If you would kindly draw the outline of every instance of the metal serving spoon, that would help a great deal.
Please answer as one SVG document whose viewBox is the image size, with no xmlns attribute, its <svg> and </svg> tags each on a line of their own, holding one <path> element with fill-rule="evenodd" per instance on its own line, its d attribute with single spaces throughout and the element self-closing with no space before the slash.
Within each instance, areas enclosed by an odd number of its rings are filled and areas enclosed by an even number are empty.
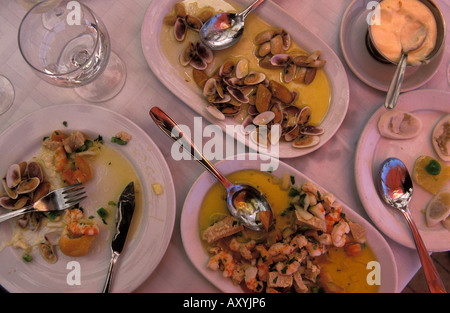
<svg viewBox="0 0 450 313">
<path fill-rule="evenodd" d="M 162 110 L 158 107 L 153 107 L 149 113 L 153 120 L 163 132 L 173 140 L 179 144 L 187 151 L 215 177 L 225 188 L 227 192 L 227 205 L 228 209 L 233 216 L 240 221 L 247 227 L 253 230 L 260 231 L 265 229 L 257 214 L 264 211 L 270 212 L 270 225 L 273 220 L 273 214 L 270 205 L 264 195 L 258 190 L 251 186 L 243 184 L 233 184 L 220 173 L 214 166 L 198 149 L 171 118 Z"/>
<path fill-rule="evenodd" d="M 417 49 L 423 44 L 427 36 L 428 32 L 426 28 L 419 22 L 414 23 L 410 23 L 405 27 L 403 27 L 400 36 L 400 41 L 402 48 L 402 53 L 392 80 L 388 90 L 385 102 L 385 107 L 388 109 L 392 109 L 396 106 L 400 92 L 406 68 L 407 63 L 408 53 Z"/>
<path fill-rule="evenodd" d="M 411 230 L 423 269 L 430 291 L 434 293 L 446 293 L 444 285 L 422 240 L 418 230 L 413 220 L 408 207 L 410 201 L 412 197 L 413 187 L 412 181 L 408 171 L 404 163 L 400 160 L 396 158 L 387 158 L 382 164 L 379 171 L 378 180 L 378 185 L 380 194 L 386 203 L 402 212 Z"/>
<path fill-rule="evenodd" d="M 258 7 L 265 0 L 256 0 L 240 13 L 221 13 L 214 16 L 204 23 L 199 32 L 199 35 L 201 42 L 212 50 L 219 50 L 227 48 L 233 45 L 239 41 L 244 31 L 244 22 L 249 13 Z"/>
</svg>

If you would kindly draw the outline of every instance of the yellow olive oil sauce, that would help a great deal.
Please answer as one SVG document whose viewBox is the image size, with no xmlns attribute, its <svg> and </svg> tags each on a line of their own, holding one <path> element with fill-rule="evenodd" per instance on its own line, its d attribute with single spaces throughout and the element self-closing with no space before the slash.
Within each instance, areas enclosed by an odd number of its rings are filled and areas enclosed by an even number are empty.
<svg viewBox="0 0 450 313">
<path fill-rule="evenodd" d="M 282 81 L 282 69 L 268 69 L 260 68 L 258 64 L 258 59 L 255 55 L 254 37 L 263 30 L 274 28 L 259 17 L 257 14 L 250 14 L 246 20 L 245 26 L 245 30 L 241 39 L 237 44 L 227 49 L 218 51 L 214 51 L 214 60 L 205 71 L 211 76 L 225 61 L 229 59 L 238 60 L 245 57 L 249 62 L 249 70 L 262 72 L 266 74 L 267 78 L 283 84 L 291 91 L 297 91 L 299 96 L 296 105 L 300 107 L 307 106 L 311 107 L 312 113 L 310 123 L 314 125 L 319 125 L 323 120 L 328 112 L 331 100 L 331 89 L 329 81 L 324 69 L 318 69 L 316 76 L 313 82 L 308 85 L 291 82 L 287 84 Z M 178 59 L 181 52 L 189 41 L 198 42 L 198 33 L 192 30 L 188 30 L 187 36 L 183 42 L 178 42 L 174 36 L 173 26 L 163 25 L 161 35 L 161 44 L 168 59 L 185 81 L 191 83 L 194 88 L 201 92 L 195 83 L 192 76 L 192 67 L 188 66 L 184 67 L 180 64 Z M 197 0 L 187 0 L 181 1 L 185 6 L 188 14 L 196 15 L 204 9 L 208 7 L 212 8 L 217 12 L 222 12 L 226 11 L 237 12 L 241 11 L 241 7 L 234 4 L 230 1 L 222 0 L 207 1 Z M 300 51 L 305 51 L 292 40 L 291 46 L 287 52 Z M 236 117 L 242 120 L 245 116 Z M 311 53 L 314 51 L 307 51 Z"/>
<path fill-rule="evenodd" d="M 371 272 L 365 268 L 370 261 L 377 261 L 376 257 L 371 248 L 366 244 L 361 254 L 354 257 L 347 256 L 344 248 L 340 248 L 330 247 L 326 254 L 318 258 L 318 263 L 323 273 L 331 277 L 333 283 L 341 288 L 340 292 L 351 293 L 375 293 L 379 290 L 377 285 L 369 285 L 366 280 L 366 276 Z M 265 195 L 271 206 L 274 214 L 275 226 L 282 230 L 291 225 L 293 216 L 289 214 L 282 216 L 282 212 L 290 206 L 290 200 L 288 195 L 288 191 L 281 188 L 281 179 L 266 172 L 262 172 L 255 170 L 241 170 L 226 176 L 232 183 L 243 183 L 251 185 L 257 188 Z M 202 203 L 199 216 L 199 233 L 200 239 L 203 231 L 211 225 L 220 220 L 229 214 L 226 204 L 226 192 L 224 187 L 219 183 L 215 183 L 207 193 Z M 253 238 L 257 239 L 261 234 L 257 232 L 250 233 Z M 203 246 L 207 249 L 207 242 L 202 240 Z"/>
</svg>

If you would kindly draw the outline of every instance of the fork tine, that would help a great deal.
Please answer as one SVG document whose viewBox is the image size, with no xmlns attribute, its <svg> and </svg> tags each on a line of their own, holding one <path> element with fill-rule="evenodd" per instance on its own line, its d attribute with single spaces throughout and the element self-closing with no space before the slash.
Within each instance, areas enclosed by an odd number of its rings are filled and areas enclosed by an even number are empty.
<svg viewBox="0 0 450 313">
<path fill-rule="evenodd" d="M 79 203 L 83 200 L 87 198 L 87 196 L 84 196 L 79 198 L 67 200 L 64 204 L 70 207 L 75 205 Z"/>
<path fill-rule="evenodd" d="M 84 189 L 78 189 L 64 195 L 64 199 L 66 200 L 72 198 L 74 198 L 81 195 L 84 195 L 85 193 Z"/>
<path fill-rule="evenodd" d="M 83 188 L 85 187 L 82 187 L 82 183 L 80 183 L 76 184 L 67 186 L 61 188 L 62 192 L 62 194 L 65 194 L 71 192 L 71 191 Z M 78 188 L 79 187 L 81 188 Z"/>
</svg>

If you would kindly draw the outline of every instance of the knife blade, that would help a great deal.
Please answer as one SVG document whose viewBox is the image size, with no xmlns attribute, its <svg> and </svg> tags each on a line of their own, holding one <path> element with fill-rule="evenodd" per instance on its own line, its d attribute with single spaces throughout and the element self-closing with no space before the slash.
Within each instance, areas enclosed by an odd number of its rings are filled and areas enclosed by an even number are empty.
<svg viewBox="0 0 450 313">
<path fill-rule="evenodd" d="M 109 293 L 111 284 L 114 267 L 125 245 L 129 229 L 132 219 L 135 207 L 135 196 L 134 183 L 130 182 L 121 193 L 116 210 L 114 234 L 113 235 L 111 246 L 112 254 L 108 271 L 104 287 L 103 288 L 103 293 Z"/>
</svg>

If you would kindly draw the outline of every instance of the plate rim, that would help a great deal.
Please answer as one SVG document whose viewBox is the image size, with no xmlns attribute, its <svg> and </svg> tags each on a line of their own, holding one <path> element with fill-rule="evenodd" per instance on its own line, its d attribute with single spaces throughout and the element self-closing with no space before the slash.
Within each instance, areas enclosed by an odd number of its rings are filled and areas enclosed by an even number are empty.
<svg viewBox="0 0 450 313">
<path fill-rule="evenodd" d="M 194 227 L 189 227 L 189 222 L 192 218 L 189 219 L 193 212 L 189 211 L 189 201 L 198 185 L 209 178 L 213 183 L 208 183 L 208 189 L 217 182 L 206 170 L 195 181 L 185 199 L 182 210 L 180 223 L 181 237 L 185 251 L 190 261 L 203 277 L 207 279 L 210 283 L 223 292 L 228 292 L 233 293 L 238 292 L 242 292 L 238 286 L 234 286 L 229 279 L 224 279 L 219 272 L 210 271 L 206 267 L 207 255 L 202 246 L 203 255 L 205 256 L 204 264 L 202 265 L 195 261 L 194 251 L 189 247 L 192 229 L 197 232 L 197 237 L 196 250 L 201 243 L 198 231 L 198 208 L 195 216 L 197 221 Z M 389 290 L 378 292 L 397 292 L 398 284 L 398 271 L 396 261 L 392 250 L 386 239 L 371 223 L 336 197 L 337 201 L 342 205 L 345 212 L 349 211 L 353 220 L 362 220 L 367 228 L 376 235 L 376 240 L 381 242 L 380 247 L 371 246 L 374 251 L 383 250 L 383 255 L 388 258 L 390 266 L 389 275 L 385 275 L 392 279 L 392 285 L 388 286 Z M 233 172 L 244 169 L 253 169 L 263 161 L 255 153 L 246 153 L 237 155 L 215 163 L 215 166 L 226 175 Z M 301 177 L 313 182 L 310 178 L 298 170 L 286 163 L 280 160 L 279 162 L 283 168 L 296 175 L 300 174 Z M 232 163 L 241 161 L 240 158 L 244 158 L 245 165 L 238 168 L 234 165 L 231 170 L 224 168 Z M 257 157 L 257 161 L 253 161 L 249 164 L 247 160 L 252 160 Z M 376 254 L 378 261 L 380 261 L 379 254 Z M 326 189 L 319 185 L 320 188 Z M 382 283 L 380 288 L 384 285 Z"/>
<path fill-rule="evenodd" d="M 406 232 L 404 237 L 400 238 L 392 235 L 390 229 L 379 217 L 373 210 L 366 208 L 370 207 L 366 196 L 367 190 L 363 188 L 364 184 L 362 180 L 364 169 L 369 167 L 370 177 L 373 181 L 372 171 L 373 165 L 373 159 L 371 159 L 371 164 L 365 164 L 365 167 L 361 160 L 363 159 L 363 153 L 362 148 L 364 144 L 363 141 L 373 130 L 369 129 L 369 124 L 376 120 L 382 113 L 385 107 L 381 106 L 375 110 L 367 121 L 361 134 L 358 140 L 355 154 L 354 171 L 355 182 L 359 197 L 365 211 L 371 220 L 381 232 L 394 241 L 408 248 L 415 249 L 415 245 L 410 233 Z M 399 99 L 407 97 L 412 97 L 417 94 L 440 94 L 450 96 L 450 92 L 448 91 L 437 89 L 420 89 L 401 94 Z M 425 243 L 429 252 L 437 252 L 449 250 L 450 244 L 447 249 L 437 248 L 432 243 Z M 438 105 L 433 103 L 431 108 L 422 107 L 424 108 L 417 110 L 438 110 L 434 108 Z M 403 108 L 404 105 L 400 103 L 399 107 Z M 378 132 L 378 138 L 382 138 L 381 137 Z M 376 189 L 375 191 L 378 196 L 378 192 Z M 384 205 L 381 209 L 385 209 Z"/>
<path fill-rule="evenodd" d="M 166 195 L 167 202 L 171 208 L 170 213 L 167 214 L 167 218 L 165 223 L 168 233 L 166 240 L 160 247 L 160 253 L 154 260 L 155 264 L 151 267 L 143 267 L 138 277 L 129 284 L 118 286 L 113 284 L 112 288 L 112 292 L 131 292 L 139 287 L 155 270 L 164 256 L 170 243 L 172 237 L 175 224 L 176 214 L 176 196 L 174 183 L 172 174 L 168 165 L 162 153 L 159 148 L 150 136 L 137 124 L 127 117 L 120 113 L 104 107 L 93 104 L 85 103 L 65 103 L 63 104 L 53 105 L 40 108 L 27 114 L 7 127 L 5 130 L 0 133 L 0 138 L 14 133 L 18 127 L 22 126 L 31 118 L 37 114 L 42 114 L 48 111 L 69 109 L 95 111 L 111 114 L 132 128 L 140 134 L 152 148 L 148 153 L 153 153 L 160 162 L 161 170 L 170 179 L 164 191 Z M 8 292 L 28 292 L 5 278 L 6 285 L 3 281 L 1 284 Z M 132 164 L 141 180 L 144 178 L 139 168 L 136 168 L 136 164 L 129 160 Z M 140 239 L 136 246 L 135 250 L 139 250 L 144 242 Z M 146 230 L 144 229 L 136 233 L 132 240 L 133 241 Z M 127 262 L 128 258 L 124 252 L 125 256 L 119 258 L 119 262 Z M 120 280 L 120 263 L 116 271 L 116 275 Z M 141 220 L 141 223 L 146 223 L 146 220 Z M 87 129 L 92 130 L 90 126 Z M 127 159 L 130 157 L 124 155 Z M 145 193 L 143 196 L 145 202 Z M 144 201 L 144 210 L 146 209 Z M 126 253 L 126 245 L 124 251 Z M 141 230 L 143 225 L 140 226 Z"/>
<path fill-rule="evenodd" d="M 166 63 L 170 64 L 164 54 L 158 46 L 163 15 L 159 15 L 163 9 L 171 8 L 177 0 L 171 0 L 162 5 L 160 2 L 155 1 L 150 4 L 144 17 L 141 28 L 141 47 L 147 63 L 156 77 L 167 89 L 192 110 L 199 114 L 213 124 L 217 125 L 229 135 L 252 150 L 257 152 L 261 149 L 246 136 L 233 131 L 227 130 L 225 122 L 214 119 L 206 110 L 205 107 L 200 107 L 192 104 L 192 101 L 187 101 L 182 91 L 186 90 L 194 95 L 197 102 L 204 103 L 204 98 L 200 97 L 190 87 L 183 84 L 180 89 L 179 79 L 172 81 L 167 77 L 161 74 L 160 66 L 162 61 L 167 61 Z M 313 147 L 301 149 L 293 149 L 288 142 L 279 147 L 287 150 L 286 154 L 279 151 L 279 155 L 275 155 L 269 151 L 259 151 L 262 153 L 281 158 L 292 158 L 308 154 L 319 149 L 331 139 L 342 125 L 348 110 L 350 98 L 350 94 L 348 78 L 345 68 L 340 58 L 332 48 L 318 36 L 294 18 L 287 12 L 277 4 L 269 0 L 265 5 L 285 16 L 296 25 L 299 26 L 303 33 L 307 32 L 308 36 L 312 36 L 322 51 L 330 55 L 334 62 L 334 66 L 337 66 L 342 77 L 338 80 L 326 70 L 332 92 L 331 105 L 340 107 L 335 114 L 331 114 L 329 110 L 321 125 L 334 123 L 335 127 L 326 135 L 322 135 L 322 139 L 320 143 Z M 146 49 L 152 49 L 157 52 L 149 56 Z M 244 0 L 234 0 L 235 3 L 240 4 Z M 270 10 L 261 7 L 260 12 L 263 10 Z M 156 27 L 148 27 L 148 25 L 156 25 Z M 309 45 L 305 42 L 303 46 Z M 237 125 L 232 122 L 230 125 Z M 156 58 L 154 54 L 159 54 Z M 148 43 L 154 43 L 150 46 Z"/>
</svg>

